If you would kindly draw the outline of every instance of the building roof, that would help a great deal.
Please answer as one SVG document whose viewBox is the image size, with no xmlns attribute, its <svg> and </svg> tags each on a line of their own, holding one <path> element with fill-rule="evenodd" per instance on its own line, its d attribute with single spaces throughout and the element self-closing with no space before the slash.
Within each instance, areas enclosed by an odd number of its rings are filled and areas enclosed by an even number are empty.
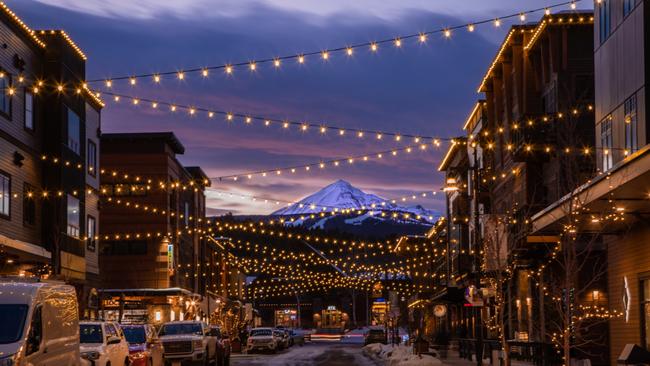
<svg viewBox="0 0 650 366">
<path fill-rule="evenodd" d="M 536 25 L 536 23 L 531 23 L 524 25 L 513 25 L 510 30 L 505 37 L 499 49 L 482 80 L 477 91 L 478 93 L 485 91 L 485 87 L 487 82 L 492 75 L 494 68 L 502 61 L 502 57 L 504 53 L 510 45 L 510 42 L 517 32 L 522 33 L 529 29 L 533 29 Z"/>
<path fill-rule="evenodd" d="M 445 155 L 438 168 L 438 171 L 445 171 L 448 167 L 455 153 L 458 149 L 466 146 L 467 139 L 464 137 L 459 137 L 452 140 Z"/>
<path fill-rule="evenodd" d="M 537 41 L 544 32 L 547 27 L 553 25 L 560 25 L 564 26 L 571 25 L 592 25 L 594 20 L 593 11 L 582 10 L 580 11 L 565 11 L 552 15 L 545 15 L 534 30 L 531 38 L 525 46 L 525 50 L 528 50 L 532 48 L 536 45 Z"/>
<path fill-rule="evenodd" d="M 39 47 L 44 49 L 46 46 L 45 42 L 39 38 L 34 30 L 33 30 L 16 15 L 5 3 L 0 1 L 0 14 L 2 14 L 9 20 L 10 24 L 17 26 L 25 37 L 29 39 Z"/>
<path fill-rule="evenodd" d="M 199 180 L 203 182 L 203 186 L 207 187 L 211 186 L 211 181 L 209 177 L 207 175 L 200 167 L 196 166 L 191 166 L 187 167 L 184 167 L 185 169 L 194 179 Z"/>
<path fill-rule="evenodd" d="M 468 130 L 469 127 L 477 113 L 480 111 L 480 107 L 486 103 L 485 99 L 481 99 L 477 101 L 468 117 L 467 118 L 465 123 L 463 127 L 463 130 Z"/>
<path fill-rule="evenodd" d="M 173 132 L 139 132 L 134 133 L 103 133 L 101 136 L 102 142 L 107 141 L 160 141 L 168 144 L 176 154 L 182 154 L 186 151 L 184 147 Z"/>
</svg>

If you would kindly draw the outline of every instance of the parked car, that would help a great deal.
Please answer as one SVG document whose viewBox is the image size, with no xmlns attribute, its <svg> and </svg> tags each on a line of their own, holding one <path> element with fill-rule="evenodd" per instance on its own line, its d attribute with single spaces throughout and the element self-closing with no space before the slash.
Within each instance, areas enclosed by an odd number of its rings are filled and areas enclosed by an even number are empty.
<svg viewBox="0 0 650 366">
<path fill-rule="evenodd" d="M 293 329 L 289 331 L 289 334 L 291 341 L 292 344 L 296 344 L 300 346 L 302 346 L 305 344 L 305 340 L 304 335 L 302 331 L 298 329 Z"/>
<path fill-rule="evenodd" d="M 79 323 L 80 335 L 80 349 L 81 357 L 89 361 L 92 366 L 109 366 L 130 365 L 129 352 L 129 348 L 121 329 L 116 323 L 111 322 L 89 321 L 83 321 Z"/>
<path fill-rule="evenodd" d="M 165 323 L 161 327 L 158 334 L 164 348 L 164 355 L 165 363 L 171 363 L 172 361 L 191 362 L 201 362 L 206 365 L 212 360 L 216 359 L 216 337 L 210 336 L 208 326 L 205 322 L 199 321 L 177 321 Z"/>
<path fill-rule="evenodd" d="M 212 325 L 214 326 L 210 326 L 210 335 L 216 338 L 217 342 L 217 357 L 216 362 L 217 366 L 228 366 L 230 361 L 231 349 L 230 339 L 228 335 L 221 332 L 220 327 Z"/>
<path fill-rule="evenodd" d="M 382 328 L 371 328 L 366 332 L 365 337 L 364 344 L 366 345 L 372 343 L 381 343 L 385 344 L 387 343 L 387 339 L 385 330 Z"/>
<path fill-rule="evenodd" d="M 2 278 L 0 284 L 0 365 L 80 365 L 78 312 L 77 303 L 74 287 L 57 282 L 42 282 L 20 279 Z"/>
<path fill-rule="evenodd" d="M 273 329 L 273 334 L 278 340 L 278 349 L 282 350 L 287 348 L 290 346 L 289 342 L 289 338 L 287 334 L 284 330 Z"/>
<path fill-rule="evenodd" d="M 148 324 L 141 324 L 139 325 L 122 325 L 121 327 L 128 344 L 129 352 L 130 366 L 162 366 L 164 362 L 163 357 L 163 346 L 159 339 L 153 326 Z"/>
<path fill-rule="evenodd" d="M 264 351 L 270 351 L 274 353 L 278 351 L 278 346 L 279 338 L 274 335 L 274 330 L 271 328 L 253 328 L 250 333 L 247 342 L 247 346 L 246 348 L 249 353 L 257 350 Z"/>
</svg>

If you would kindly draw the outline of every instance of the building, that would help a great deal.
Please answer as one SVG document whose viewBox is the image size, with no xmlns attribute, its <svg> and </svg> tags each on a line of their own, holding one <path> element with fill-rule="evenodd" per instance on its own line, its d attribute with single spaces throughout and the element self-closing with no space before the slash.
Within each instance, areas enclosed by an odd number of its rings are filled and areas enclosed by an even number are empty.
<svg viewBox="0 0 650 366">
<path fill-rule="evenodd" d="M 124 321 L 146 319 L 156 322 L 185 319 L 198 316 L 205 318 L 216 309 L 227 289 L 227 269 L 224 263 L 224 248 L 217 240 L 208 239 L 205 216 L 205 189 L 211 182 L 199 167 L 183 167 L 176 156 L 184 153 L 184 147 L 172 132 L 155 133 L 123 133 L 105 134 L 101 135 L 102 151 L 100 160 L 102 167 L 101 199 L 102 207 L 100 214 L 101 225 L 99 235 L 102 240 L 100 247 L 100 266 L 102 273 L 102 308 L 106 317 L 120 318 Z"/>
<path fill-rule="evenodd" d="M 89 296 L 98 283 L 98 271 L 95 234 L 98 226 L 97 192 L 98 188 L 98 164 L 101 101 L 84 86 L 86 56 L 63 30 L 36 31 L 29 28 L 4 4 L 0 4 L 0 29 L 4 44 L 0 53 L 0 80 L 2 92 L 0 96 L 0 246 L 0 273 L 25 276 L 56 277 L 76 286 L 82 311 L 87 311 Z"/>
<path fill-rule="evenodd" d="M 650 307 L 647 302 L 650 295 L 650 251 L 645 244 L 650 233 L 647 223 L 649 182 L 650 177 L 649 132 L 646 113 L 649 98 L 645 88 L 648 82 L 649 66 L 647 55 L 650 48 L 648 22 L 650 10 L 645 1 L 627 0 L 623 1 L 601 0 L 595 6 L 594 58 L 595 64 L 595 127 L 598 174 L 579 189 L 564 197 L 533 217 L 533 232 L 544 233 L 567 221 L 567 210 L 572 199 L 581 203 L 583 210 L 576 215 L 581 219 L 574 229 L 577 234 L 599 233 L 607 252 L 607 271 L 604 281 L 588 291 L 586 297 L 596 304 L 619 314 L 609 320 L 609 363 L 615 365 L 626 344 L 636 344 L 646 349 L 650 348 L 648 325 L 650 321 Z"/>
</svg>

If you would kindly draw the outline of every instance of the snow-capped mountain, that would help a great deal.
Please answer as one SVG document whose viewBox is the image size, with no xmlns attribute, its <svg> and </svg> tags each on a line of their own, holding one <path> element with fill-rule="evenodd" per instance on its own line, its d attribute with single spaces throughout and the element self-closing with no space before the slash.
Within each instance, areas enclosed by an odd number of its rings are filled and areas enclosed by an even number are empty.
<svg viewBox="0 0 650 366">
<path fill-rule="evenodd" d="M 367 219 L 380 220 L 388 220 L 404 222 L 433 223 L 441 216 L 438 212 L 426 209 L 420 205 L 408 206 L 401 206 L 390 201 L 373 194 L 366 193 L 344 180 L 337 181 L 291 205 L 271 213 L 272 216 L 296 216 L 319 213 L 325 211 L 352 209 L 365 211 L 363 215 L 347 219 L 345 224 L 357 225 Z M 403 214 L 409 214 L 411 218 L 405 219 Z M 323 226 L 324 221 L 320 219 L 318 225 Z M 397 217 L 392 217 L 394 213 L 398 213 Z"/>
</svg>

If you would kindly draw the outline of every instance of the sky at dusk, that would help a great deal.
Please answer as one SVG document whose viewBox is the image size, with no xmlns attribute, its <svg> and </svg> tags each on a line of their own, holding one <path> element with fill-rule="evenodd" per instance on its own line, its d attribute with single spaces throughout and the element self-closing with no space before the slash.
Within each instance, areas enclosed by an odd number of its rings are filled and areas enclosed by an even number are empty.
<svg viewBox="0 0 650 366">
<path fill-rule="evenodd" d="M 5 2 L 33 29 L 64 29 L 87 55 L 87 79 L 94 79 L 239 62 L 319 50 L 441 28 L 546 6 L 560 1 L 507 0 L 503 1 L 467 0 L 254 0 L 11 0 Z M 314 55 L 303 66 L 288 60 L 278 69 L 267 63 L 256 70 L 237 69 L 231 76 L 215 69 L 207 79 L 195 74 L 180 80 L 168 76 L 158 87 L 148 78 L 131 87 L 127 81 L 115 82 L 114 91 L 139 97 L 275 118 L 428 136 L 452 137 L 460 134 L 463 122 L 478 97 L 476 89 L 511 22 L 506 22 L 499 28 L 489 25 L 478 27 L 474 33 L 457 29 L 449 40 L 435 34 L 423 45 L 411 40 L 400 49 L 385 44 L 375 53 L 360 49 L 351 57 L 336 53 L 327 62 Z M 246 125 L 240 120 L 228 124 L 222 117 L 210 119 L 204 114 L 171 113 L 141 105 L 116 104 L 106 96 L 107 105 L 102 114 L 102 132 L 135 132 L 174 131 L 187 150 L 179 159 L 184 165 L 199 165 L 211 177 L 303 164 L 381 151 L 405 145 L 413 140 L 398 142 L 387 139 L 340 137 L 333 131 L 322 137 L 317 131 L 300 132 L 297 128 L 264 127 L 261 122 Z M 446 146 L 440 149 L 388 157 L 381 160 L 299 173 L 236 181 L 213 181 L 214 190 L 295 201 L 340 178 L 363 190 L 390 199 L 410 193 L 440 189 L 443 179 L 436 170 Z M 208 192 L 209 213 L 266 214 L 278 208 L 274 205 Z M 443 195 L 417 202 L 428 208 L 443 210 Z M 528 19 L 538 20 L 541 12 Z"/>
</svg>

